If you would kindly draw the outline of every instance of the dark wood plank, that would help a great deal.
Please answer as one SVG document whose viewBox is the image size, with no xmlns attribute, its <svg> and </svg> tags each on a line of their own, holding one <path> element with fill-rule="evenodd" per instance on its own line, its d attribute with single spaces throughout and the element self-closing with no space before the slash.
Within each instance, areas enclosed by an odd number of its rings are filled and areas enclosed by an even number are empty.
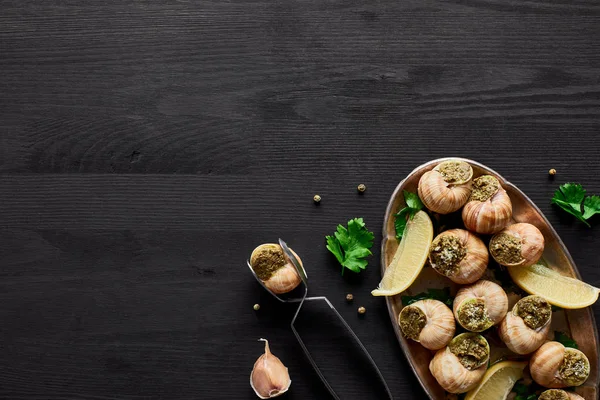
<svg viewBox="0 0 600 400">
<path fill-rule="evenodd" d="M 258 337 L 270 338 L 273 350 L 289 367 L 293 382 L 288 399 L 328 399 L 287 327 L 293 309 L 276 304 L 252 279 L 243 263 L 255 245 L 282 237 L 301 255 L 311 276 L 311 294 L 326 294 L 357 332 L 381 368 L 397 399 L 424 398 L 397 345 L 384 302 L 368 295 L 379 281 L 379 244 L 384 208 L 395 185 L 414 167 L 430 159 L 452 155 L 468 157 L 490 166 L 523 189 L 552 221 L 588 282 L 600 286 L 595 250 L 600 246 L 598 227 L 584 228 L 550 206 L 549 200 L 558 183 L 578 180 L 592 193 L 600 193 L 598 177 L 600 64 L 600 3 L 592 0 L 534 0 L 525 2 L 488 0 L 360 1 L 140 1 L 0 1 L 0 399 L 252 399 L 248 381 L 251 366 L 262 350 Z M 337 224 L 361 215 L 376 234 L 375 253 L 367 272 L 343 276 L 322 240 Z M 344 365 L 330 377 L 335 384 L 347 383 L 355 366 Z M 335 347 L 334 335 L 319 346 L 322 351 Z M 359 304 L 369 309 L 362 320 L 355 313 Z M 368 191 L 360 197 L 354 187 L 366 182 Z M 324 197 L 318 208 L 310 200 L 316 192 Z M 552 167 L 560 171 L 553 182 L 545 172 Z M 344 302 L 347 291 L 355 294 L 354 304 Z M 258 314 L 251 309 L 257 301 L 263 306 Z"/>
</svg>

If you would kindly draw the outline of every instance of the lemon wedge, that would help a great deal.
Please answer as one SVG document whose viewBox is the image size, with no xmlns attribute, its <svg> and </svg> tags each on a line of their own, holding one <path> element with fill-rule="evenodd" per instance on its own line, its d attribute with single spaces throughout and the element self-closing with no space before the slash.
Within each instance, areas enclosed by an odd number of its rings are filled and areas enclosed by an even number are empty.
<svg viewBox="0 0 600 400">
<path fill-rule="evenodd" d="M 477 387 L 467 393 L 465 400 L 506 400 L 514 385 L 523 375 L 523 371 L 528 362 L 504 361 L 496 364 L 487 370 Z"/>
<path fill-rule="evenodd" d="M 528 293 L 544 297 L 549 302 L 554 305 L 567 309 L 577 309 L 586 307 L 596 302 L 600 293 L 599 289 L 577 279 L 564 276 L 558 272 L 540 264 L 535 264 L 528 267 L 508 267 L 509 273 L 513 281 L 522 289 Z"/>
<path fill-rule="evenodd" d="M 399 294 L 408 288 L 415 280 L 423 268 L 428 256 L 430 246 L 433 239 L 433 226 L 430 218 L 425 211 L 419 211 L 408 222 L 403 236 L 396 252 L 390 264 L 386 269 L 383 277 L 377 289 L 370 292 L 374 296 L 390 296 Z"/>
</svg>

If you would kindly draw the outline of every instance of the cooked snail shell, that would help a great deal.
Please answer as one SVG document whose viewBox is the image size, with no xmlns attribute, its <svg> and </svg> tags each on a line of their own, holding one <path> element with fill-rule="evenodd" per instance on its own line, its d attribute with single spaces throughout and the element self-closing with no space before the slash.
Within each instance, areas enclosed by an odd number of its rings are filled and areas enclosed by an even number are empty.
<svg viewBox="0 0 600 400">
<path fill-rule="evenodd" d="M 507 227 L 493 236 L 489 245 L 491 255 L 499 264 L 507 266 L 529 266 L 535 264 L 540 258 L 544 250 L 544 237 L 538 228 L 531 224 L 527 223 L 517 223 Z"/>
<path fill-rule="evenodd" d="M 441 301 L 429 299 L 425 299 L 416 302 L 403 308 L 399 315 L 398 320 L 399 325 L 405 337 L 421 343 L 426 348 L 430 350 L 437 350 L 442 348 L 448 344 L 453 337 L 455 332 L 455 321 L 451 310 Z"/>
<path fill-rule="evenodd" d="M 471 194 L 462 211 L 462 217 L 466 228 L 472 231 L 482 234 L 492 234 L 497 232 L 504 228 L 509 222 L 512 216 L 512 203 L 507 193 L 501 185 L 497 178 L 490 175 L 483 175 L 473 180 Z"/>
<path fill-rule="evenodd" d="M 418 185 L 418 195 L 425 206 L 432 211 L 442 214 L 447 214 L 456 211 L 462 207 L 467 201 L 471 192 L 471 181 L 473 173 L 472 167 L 467 162 L 456 160 L 450 160 L 438 164 L 434 169 L 423 174 L 420 179 Z"/>
<path fill-rule="evenodd" d="M 572 392 L 568 392 L 563 390 L 557 389 L 550 389 L 541 393 L 537 400 L 585 400 L 584 398 Z"/>
<path fill-rule="evenodd" d="M 581 385 L 586 381 L 590 373 L 590 364 L 588 359 L 583 352 L 572 348 L 566 348 L 560 343 L 552 341 L 544 344 L 532 355 L 530 362 L 530 370 L 533 380 L 544 387 L 553 388 L 562 388 Z"/>
<path fill-rule="evenodd" d="M 488 252 L 486 247 L 482 240 L 472 233 L 466 230 L 460 229 L 451 229 L 440 234 L 434 239 L 431 245 L 429 255 L 429 260 L 431 265 L 435 271 L 447 277 L 454 282 L 461 284 L 467 284 L 475 282 L 485 273 L 489 259 Z"/>
<path fill-rule="evenodd" d="M 432 374 L 443 389 L 451 393 L 464 393 L 475 387 L 482 378 L 486 370 L 490 352 L 489 344 L 483 336 L 473 333 L 464 333 L 457 336 L 451 341 L 447 347 L 437 351 L 430 363 L 429 367 Z"/>
<path fill-rule="evenodd" d="M 279 244 L 268 243 L 258 246 L 252 253 L 250 259 L 250 264 L 256 275 L 270 291 L 276 294 L 281 294 L 289 292 L 296 288 L 300 284 L 301 279 L 295 268 L 290 261 L 285 255 Z M 295 252 L 292 251 L 298 259 L 302 266 L 302 262 Z"/>
<path fill-rule="evenodd" d="M 481 332 L 501 322 L 507 313 L 508 307 L 508 299 L 506 294 L 502 287 L 493 282 L 485 280 L 481 280 L 474 284 L 459 289 L 453 303 L 453 309 L 454 315 L 461 326 L 470 331 L 477 332 Z"/>
<path fill-rule="evenodd" d="M 498 331 L 500 337 L 510 350 L 518 354 L 528 354 L 538 349 L 545 341 L 550 330 L 552 311 L 551 305 L 541 296 L 532 295 L 525 297 L 518 301 L 502 321 L 499 326 Z"/>
</svg>

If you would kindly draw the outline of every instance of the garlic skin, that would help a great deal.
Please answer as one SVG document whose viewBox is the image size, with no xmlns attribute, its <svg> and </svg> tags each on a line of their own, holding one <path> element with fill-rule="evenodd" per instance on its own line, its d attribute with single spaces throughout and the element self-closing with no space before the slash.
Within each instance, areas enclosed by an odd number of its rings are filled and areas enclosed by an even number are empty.
<svg viewBox="0 0 600 400">
<path fill-rule="evenodd" d="M 474 332 L 481 332 L 501 322 L 507 314 L 508 308 L 508 299 L 506 294 L 502 287 L 493 282 L 485 280 L 481 280 L 472 285 L 463 287 L 458 291 L 453 304 L 453 308 L 454 316 L 461 326 L 467 330 Z"/>
<path fill-rule="evenodd" d="M 451 229 L 441 233 L 434 239 L 430 248 L 429 257 L 429 261 L 434 270 L 440 274 L 445 276 L 454 282 L 460 284 L 469 284 L 475 282 L 483 276 L 488 264 L 489 258 L 488 251 L 482 240 L 474 234 L 464 229 Z"/>
<path fill-rule="evenodd" d="M 430 299 L 427 299 L 418 301 L 403 308 L 398 317 L 398 323 L 405 337 L 420 343 L 424 347 L 430 350 L 439 350 L 448 344 L 454 336 L 456 327 L 454 317 L 451 310 L 441 301 Z"/>
<path fill-rule="evenodd" d="M 540 296 L 527 296 L 517 302 L 513 308 L 502 321 L 498 328 L 499 337 L 511 351 L 522 355 L 531 353 L 536 350 L 545 342 L 550 331 L 552 311 L 551 306 L 547 301 Z M 530 319 L 532 312 L 539 321 L 534 325 Z M 528 303 L 531 307 L 529 314 L 524 309 Z"/>
<path fill-rule="evenodd" d="M 550 341 L 542 345 L 532 356 L 530 360 L 530 372 L 534 381 L 543 386 L 549 388 L 563 388 L 573 386 L 578 386 L 584 383 L 589 376 L 590 370 L 590 364 L 588 359 L 583 352 L 572 348 L 566 348 L 560 343 L 554 341 Z"/>
<path fill-rule="evenodd" d="M 288 293 L 297 287 L 301 282 L 301 278 L 289 259 L 285 255 L 279 244 L 267 243 L 259 246 L 253 250 L 250 259 L 250 264 L 258 277 L 269 290 L 276 294 Z M 260 266 L 271 262 L 282 264 L 274 271 L 265 271 L 263 276 L 260 272 Z M 302 261 L 292 249 L 292 251 L 302 266 Z"/>
<path fill-rule="evenodd" d="M 446 214 L 459 210 L 467 201 L 471 192 L 471 181 L 473 173 L 472 167 L 467 162 L 456 160 L 448 160 L 437 165 L 434 169 L 423 174 L 420 179 L 418 185 L 418 194 L 422 202 L 430 210 L 442 214 Z"/>
<path fill-rule="evenodd" d="M 252 371 L 250 375 L 250 385 L 260 399 L 267 399 L 277 397 L 288 391 L 291 384 L 291 380 L 287 369 L 278 357 L 274 356 L 270 351 L 269 345 L 267 339 L 259 339 L 265 342 L 265 353 L 259 357 L 255 363 Z"/>
<path fill-rule="evenodd" d="M 512 217 L 512 203 L 506 191 L 500 184 L 496 177 L 489 175 L 484 175 L 473 180 L 473 189 L 470 197 L 462 211 L 462 219 L 467 229 L 481 234 L 492 234 L 501 230 L 508 224 Z"/>
<path fill-rule="evenodd" d="M 487 362 L 489 359 L 489 345 L 483 336 L 472 333 L 464 333 L 455 337 L 447 347 L 437 351 L 430 363 L 429 368 L 431 373 L 443 389 L 450 393 L 464 393 L 475 387 L 483 377 L 487 368 Z M 479 351 L 479 355 L 476 359 L 469 356 L 470 350 L 464 351 L 458 351 L 454 347 L 455 344 L 462 342 L 478 343 L 482 345 L 473 347 Z"/>
<path fill-rule="evenodd" d="M 545 241 L 543 235 L 538 228 L 531 224 L 527 223 L 516 223 L 507 227 L 493 236 L 490 241 L 489 247 L 492 257 L 500 264 L 506 266 L 529 266 L 535 264 L 540 258 L 544 250 Z"/>
<path fill-rule="evenodd" d="M 568 392 L 563 390 L 557 389 L 550 389 L 542 392 L 538 398 L 538 400 L 585 400 L 584 398 L 572 392 Z"/>
</svg>

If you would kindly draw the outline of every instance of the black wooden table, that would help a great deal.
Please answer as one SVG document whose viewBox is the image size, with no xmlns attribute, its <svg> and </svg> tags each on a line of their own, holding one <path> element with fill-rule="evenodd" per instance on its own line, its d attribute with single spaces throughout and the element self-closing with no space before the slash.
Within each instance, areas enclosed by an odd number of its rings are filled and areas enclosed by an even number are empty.
<svg viewBox="0 0 600 400">
<path fill-rule="evenodd" d="M 593 0 L 504 0 L 250 1 L 4 0 L 0 8 L 0 399 L 253 399 L 247 377 L 263 346 L 256 339 L 268 337 L 274 351 L 289 367 L 293 382 L 287 399 L 328 399 L 327 394 L 306 362 L 287 325 L 295 308 L 277 304 L 252 278 L 244 262 L 256 245 L 282 237 L 301 255 L 309 272 L 312 294 L 327 295 L 352 326 L 376 360 L 397 399 L 424 398 L 396 341 L 383 299 L 368 294 L 379 283 L 379 244 L 385 205 L 396 184 L 417 165 L 439 156 L 464 156 L 485 163 L 522 188 L 546 214 L 568 246 L 586 281 L 599 286 L 600 225 L 588 230 L 548 204 L 557 184 L 576 180 L 593 193 L 600 193 L 600 2 Z M 374 254 L 365 273 L 345 275 L 325 248 L 324 236 L 352 217 L 363 217 L 376 236 Z M 329 376 L 337 385 L 362 380 L 362 363 L 341 363 Z M 321 351 L 336 348 L 336 336 L 323 337 Z M 356 194 L 359 182 L 368 185 L 365 195 Z M 555 180 L 548 179 L 548 168 L 558 169 Z M 311 202 L 317 192 L 323 199 L 319 207 Z M 365 306 L 368 312 L 360 319 L 356 307 Z M 345 293 L 354 293 L 354 303 L 346 304 Z"/>
</svg>

